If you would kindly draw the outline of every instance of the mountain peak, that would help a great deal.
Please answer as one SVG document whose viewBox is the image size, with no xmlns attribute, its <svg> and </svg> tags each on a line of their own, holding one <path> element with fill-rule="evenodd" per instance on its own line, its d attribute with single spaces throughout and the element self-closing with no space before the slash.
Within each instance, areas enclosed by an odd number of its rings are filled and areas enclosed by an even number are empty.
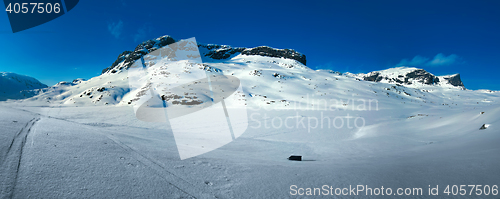
<svg viewBox="0 0 500 199">
<path fill-rule="evenodd" d="M 295 60 L 305 65 L 306 65 L 306 56 L 292 49 L 279 49 L 266 46 L 260 46 L 252 48 L 236 47 L 232 47 L 228 45 L 206 44 L 198 44 L 202 57 L 218 60 L 227 59 L 237 54 L 246 55 L 256 55 L 268 57 L 291 59 Z M 178 41 L 169 36 L 165 35 L 155 39 L 145 41 L 140 44 L 132 51 L 125 51 L 119 55 L 116 61 L 109 67 L 105 68 L 102 72 L 102 74 L 107 73 L 115 73 L 128 68 L 137 60 L 143 56 L 160 48 Z"/>
</svg>

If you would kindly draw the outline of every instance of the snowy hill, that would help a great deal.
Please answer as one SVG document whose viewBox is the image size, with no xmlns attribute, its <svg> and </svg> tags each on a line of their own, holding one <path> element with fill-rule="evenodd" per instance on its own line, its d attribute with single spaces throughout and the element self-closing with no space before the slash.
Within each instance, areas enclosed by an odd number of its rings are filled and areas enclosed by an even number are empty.
<svg viewBox="0 0 500 199">
<path fill-rule="evenodd" d="M 21 99 L 31 97 L 34 95 L 34 91 L 30 91 L 36 89 L 46 88 L 47 86 L 36 79 L 32 77 L 6 72 L 0 72 L 0 101 L 11 99 Z"/>
</svg>

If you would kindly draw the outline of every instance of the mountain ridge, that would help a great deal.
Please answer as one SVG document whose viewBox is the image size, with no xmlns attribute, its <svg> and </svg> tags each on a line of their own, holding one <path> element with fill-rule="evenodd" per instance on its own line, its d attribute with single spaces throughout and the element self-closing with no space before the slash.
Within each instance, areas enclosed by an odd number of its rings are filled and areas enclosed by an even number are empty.
<svg viewBox="0 0 500 199">
<path fill-rule="evenodd" d="M 257 55 L 271 57 L 293 59 L 305 65 L 306 65 L 306 56 L 292 49 L 279 49 L 266 46 L 260 46 L 252 48 L 238 47 L 232 47 L 228 45 L 208 44 L 202 44 L 198 43 L 198 47 L 199 47 L 203 57 L 205 57 L 217 60 L 222 60 L 227 59 L 236 54 L 239 53 L 243 55 Z M 164 35 L 155 39 L 145 41 L 140 44 L 132 51 L 125 51 L 121 53 L 112 65 L 102 70 L 101 74 L 108 73 L 115 73 L 124 69 L 128 69 L 133 63 L 135 61 L 141 58 L 145 55 L 167 45 L 177 42 L 177 40 L 168 35 Z"/>
</svg>

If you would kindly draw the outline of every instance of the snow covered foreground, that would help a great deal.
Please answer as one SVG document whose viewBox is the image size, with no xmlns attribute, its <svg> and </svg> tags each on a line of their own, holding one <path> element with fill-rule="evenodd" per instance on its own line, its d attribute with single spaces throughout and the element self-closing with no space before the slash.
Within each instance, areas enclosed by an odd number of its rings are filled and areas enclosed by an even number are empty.
<svg viewBox="0 0 500 199">
<path fill-rule="evenodd" d="M 327 185 L 340 188 L 358 185 L 367 185 L 374 188 L 383 186 L 393 188 L 422 187 L 425 194 L 429 185 L 442 187 L 455 184 L 499 185 L 499 171 L 500 134 L 498 130 L 500 111 L 499 105 L 484 106 L 469 110 L 437 108 L 433 109 L 403 108 L 396 110 L 380 110 L 376 112 L 364 112 L 345 110 L 342 115 L 347 113 L 366 117 L 366 126 L 361 129 L 316 129 L 309 134 L 305 128 L 279 129 L 267 128 L 259 115 L 285 118 L 291 116 L 307 117 L 338 116 L 338 112 L 305 111 L 283 110 L 277 111 L 253 110 L 248 113 L 254 116 L 247 131 L 238 139 L 217 150 L 182 161 L 179 158 L 172 134 L 166 125 L 141 122 L 135 118 L 131 107 L 33 107 L 4 104 L 0 108 L 2 113 L 0 123 L 2 130 L 1 151 L 2 167 L 1 178 L 2 198 L 23 198 L 32 197 L 55 198 L 130 198 L 134 197 L 171 198 L 193 197 L 200 198 L 290 198 L 290 185 L 306 188 Z M 291 153 L 302 155 L 306 161 L 298 162 L 285 160 Z M 487 130 L 478 130 L 483 123 L 491 124 Z M 355 196 L 337 196 L 341 198 L 350 198 Z M 261 127 L 255 129 L 260 121 Z M 405 196 L 418 198 L 423 196 Z M 375 196 L 362 196 L 368 198 Z"/>
</svg>

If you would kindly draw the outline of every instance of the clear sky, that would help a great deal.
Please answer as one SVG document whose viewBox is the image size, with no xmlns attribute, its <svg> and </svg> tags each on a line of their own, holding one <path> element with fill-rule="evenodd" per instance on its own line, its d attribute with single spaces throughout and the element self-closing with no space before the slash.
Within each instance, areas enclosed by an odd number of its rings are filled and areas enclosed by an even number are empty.
<svg viewBox="0 0 500 199">
<path fill-rule="evenodd" d="M 329 69 L 337 71 L 358 73 L 384 69 L 401 65 L 407 65 L 422 68 L 436 75 L 460 73 L 466 88 L 500 90 L 498 78 L 500 74 L 500 0 L 484 1 L 420 1 L 351 1 L 290 1 L 192 1 L 188 0 L 176 1 L 81 0 L 75 8 L 66 14 L 52 21 L 34 28 L 13 34 L 5 11 L 0 14 L 0 61 L 0 71 L 11 72 L 32 76 L 49 85 L 78 78 L 89 78 L 99 75 L 101 70 L 111 65 L 121 52 L 134 49 L 136 45 L 145 40 L 167 35 L 180 39 L 194 37 L 201 43 L 225 44 L 240 47 L 253 47 L 263 45 L 279 48 L 291 48 L 307 55 L 307 65 L 314 69 Z"/>
</svg>

